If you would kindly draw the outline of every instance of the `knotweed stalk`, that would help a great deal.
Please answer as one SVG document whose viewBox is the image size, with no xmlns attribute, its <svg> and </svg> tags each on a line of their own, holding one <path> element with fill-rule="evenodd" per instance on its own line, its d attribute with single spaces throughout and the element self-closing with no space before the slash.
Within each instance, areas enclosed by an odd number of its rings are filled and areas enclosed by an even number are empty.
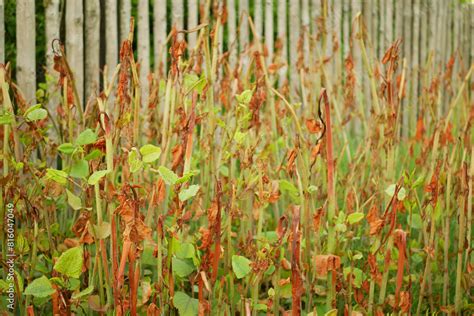
<svg viewBox="0 0 474 316">
<path fill-rule="evenodd" d="M 429 276 L 431 272 L 431 256 L 428 252 L 426 259 L 422 282 L 420 286 L 420 289 L 416 314 L 418 316 L 420 315 L 423 299 L 425 292 L 425 288 L 428 281 Z M 432 152 L 431 163 L 429 175 L 428 179 L 431 179 L 435 171 L 435 167 L 438 156 L 438 151 L 440 132 L 439 130 L 436 130 L 433 143 Z M 432 208 L 430 222 L 431 220 L 430 230 L 430 234 L 427 246 L 434 250 L 435 236 L 435 212 L 436 204 Z"/>
<path fill-rule="evenodd" d="M 446 214 L 445 218 L 444 235 L 444 251 L 443 284 L 443 291 L 442 302 L 445 307 L 448 304 L 449 292 L 448 288 L 449 284 L 449 258 L 450 236 L 450 227 L 452 212 L 450 203 L 451 199 L 452 178 L 454 167 L 454 159 L 456 155 L 456 146 L 452 153 L 447 170 L 446 191 L 445 195 L 446 197 L 445 202 Z"/>
<path fill-rule="evenodd" d="M 335 228 L 335 220 L 337 216 L 336 197 L 335 193 L 334 170 L 333 142 L 332 139 L 332 129 L 330 111 L 330 106 L 325 88 L 323 88 L 320 94 L 319 102 L 324 101 L 326 131 L 325 135 L 326 139 L 327 170 L 327 180 L 328 202 L 328 210 L 327 214 L 328 228 L 327 253 L 333 255 L 336 249 L 337 240 Z M 327 282 L 328 286 L 327 289 L 328 293 L 327 298 L 327 308 L 330 309 L 334 306 L 335 298 L 334 287 L 331 273 L 328 275 Z"/>
<path fill-rule="evenodd" d="M 459 211 L 458 215 L 459 221 L 458 235 L 457 256 L 456 276 L 455 291 L 455 313 L 459 314 L 461 313 L 463 290 L 462 292 L 461 284 L 463 276 L 463 260 L 465 240 L 466 218 L 466 213 L 468 210 L 468 199 L 469 195 L 468 182 L 468 172 L 467 163 L 463 160 L 461 180 L 461 201 L 459 207 Z"/>
</svg>

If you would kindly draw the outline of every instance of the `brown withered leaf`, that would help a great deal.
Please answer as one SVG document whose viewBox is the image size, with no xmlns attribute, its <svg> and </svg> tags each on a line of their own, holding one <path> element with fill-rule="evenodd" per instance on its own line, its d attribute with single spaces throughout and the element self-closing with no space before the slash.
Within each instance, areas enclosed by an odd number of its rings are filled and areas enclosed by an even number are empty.
<svg viewBox="0 0 474 316">
<path fill-rule="evenodd" d="M 144 222 L 144 217 L 139 210 L 139 201 L 135 197 L 135 193 L 133 197 L 128 195 L 128 191 L 132 190 L 133 193 L 133 188 L 127 185 L 125 185 L 118 197 L 120 203 L 114 212 L 120 215 L 121 221 L 123 227 L 123 234 L 124 240 L 128 240 L 135 243 L 138 243 L 146 239 L 151 239 L 151 230 Z"/>
<path fill-rule="evenodd" d="M 325 212 L 324 212 L 323 208 L 319 208 L 313 215 L 313 227 L 316 232 L 318 232 L 320 227 L 321 220 Z"/>
<path fill-rule="evenodd" d="M 418 141 L 422 140 L 424 135 L 425 129 L 423 121 L 423 117 L 419 117 L 419 118 L 417 121 L 416 130 L 416 134 L 415 139 Z"/>
<path fill-rule="evenodd" d="M 370 253 L 368 256 L 368 262 L 370 270 L 370 274 L 377 284 L 380 284 L 382 278 L 377 265 L 376 257 L 374 254 Z"/>
<path fill-rule="evenodd" d="M 283 269 L 287 270 L 291 270 L 291 264 L 286 258 L 282 258 L 281 261 L 281 265 Z"/>
<path fill-rule="evenodd" d="M 370 233 L 369 233 L 371 236 L 376 235 L 380 232 L 384 225 L 384 221 L 379 217 L 378 208 L 375 204 L 369 209 L 369 211 L 366 217 L 370 227 Z"/>
<path fill-rule="evenodd" d="M 430 202 L 434 208 L 436 205 L 439 193 L 439 173 L 441 166 L 441 162 L 439 159 L 436 166 L 436 170 L 433 174 L 429 184 L 425 187 L 425 191 L 426 193 L 430 193 L 431 197 L 430 198 Z"/>
<path fill-rule="evenodd" d="M 142 304 L 146 304 L 148 301 L 152 293 L 152 288 L 149 282 L 141 282 L 142 298 Z"/>
<path fill-rule="evenodd" d="M 276 230 L 278 237 L 279 242 L 280 244 L 287 230 L 288 222 L 288 220 L 286 216 L 284 215 L 282 216 L 281 216 L 278 222 L 277 228 Z"/>
<path fill-rule="evenodd" d="M 153 303 L 151 303 L 147 308 L 147 316 L 159 316 L 160 314 L 160 309 Z"/>
<path fill-rule="evenodd" d="M 269 74 L 273 74 L 275 73 L 285 65 L 281 63 L 273 63 L 269 65 L 267 69 Z"/>
<path fill-rule="evenodd" d="M 290 283 L 290 279 L 289 277 L 285 279 L 280 279 L 278 283 L 280 285 L 278 286 L 283 286 Z"/>
<path fill-rule="evenodd" d="M 158 205 L 162 203 L 164 201 L 166 194 L 166 187 L 163 179 L 161 177 L 156 184 L 155 187 L 154 205 Z"/>
<path fill-rule="evenodd" d="M 217 218 L 218 209 L 218 205 L 216 201 L 213 201 L 207 212 L 207 216 L 211 227 L 216 220 Z"/>
<path fill-rule="evenodd" d="M 406 291 L 402 291 L 400 294 L 400 301 L 398 305 L 399 308 L 402 313 L 408 313 L 410 310 L 412 304 L 411 303 L 411 296 L 410 292 Z"/>
<path fill-rule="evenodd" d="M 320 133 L 322 130 L 323 129 L 320 122 L 314 119 L 306 119 L 305 123 L 307 128 L 311 134 L 313 134 Z"/>
<path fill-rule="evenodd" d="M 279 184 L 279 182 L 277 181 L 272 181 L 272 185 L 271 192 L 268 193 L 267 203 L 273 203 L 277 202 L 280 197 Z"/>
<path fill-rule="evenodd" d="M 88 212 L 82 212 L 79 217 L 76 221 L 72 228 L 72 232 L 79 238 L 79 242 L 83 244 L 89 244 L 93 243 L 94 240 L 92 235 L 89 230 L 90 217 L 90 213 Z"/>
<path fill-rule="evenodd" d="M 201 235 L 201 245 L 197 248 L 202 249 L 208 249 L 212 243 L 212 235 L 210 230 L 206 228 L 202 228 L 202 226 L 199 231 Z"/>
<path fill-rule="evenodd" d="M 316 274 L 319 276 L 323 277 L 327 276 L 328 271 L 336 271 L 340 268 L 341 264 L 341 261 L 339 256 L 333 255 L 316 255 L 315 258 L 315 266 Z"/>
<path fill-rule="evenodd" d="M 311 160 L 313 164 L 315 162 L 317 157 L 320 153 L 320 150 L 322 142 L 318 142 L 317 144 L 312 147 L 311 152 Z"/>
<path fill-rule="evenodd" d="M 184 157 L 184 153 L 183 146 L 180 144 L 178 144 L 174 146 L 172 150 L 172 170 L 176 170 L 178 166 L 182 163 Z"/>
<path fill-rule="evenodd" d="M 66 238 L 63 243 L 69 248 L 71 248 L 79 246 L 80 244 L 78 240 L 74 238 Z"/>
<path fill-rule="evenodd" d="M 295 169 L 295 164 L 297 156 L 297 154 L 298 154 L 296 149 L 292 149 L 287 155 L 287 159 L 286 170 L 289 175 L 291 175 L 294 173 Z"/>
</svg>

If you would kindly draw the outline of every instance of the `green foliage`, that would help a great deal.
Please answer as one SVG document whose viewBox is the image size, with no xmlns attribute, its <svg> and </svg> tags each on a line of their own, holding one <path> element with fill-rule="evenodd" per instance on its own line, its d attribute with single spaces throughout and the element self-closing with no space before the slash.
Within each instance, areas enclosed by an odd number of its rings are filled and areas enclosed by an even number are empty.
<svg viewBox="0 0 474 316">
<path fill-rule="evenodd" d="M 88 296 L 93 293 L 94 289 L 94 286 L 90 285 L 85 289 L 77 293 L 75 293 L 72 295 L 72 299 L 76 300 Z"/>
<path fill-rule="evenodd" d="M 243 278 L 250 273 L 251 269 L 250 265 L 251 261 L 245 257 L 236 255 L 232 255 L 232 268 L 235 274 L 238 279 L 242 279 Z"/>
<path fill-rule="evenodd" d="M 195 196 L 201 187 L 198 185 L 192 185 L 187 188 L 182 190 L 181 191 L 179 194 L 179 199 L 183 202 Z"/>
<path fill-rule="evenodd" d="M 34 280 L 29 284 L 25 290 L 24 294 L 26 295 L 30 295 L 41 298 L 50 296 L 51 295 L 55 292 L 50 281 L 45 275 L 42 276 Z"/>
<path fill-rule="evenodd" d="M 82 204 L 81 199 L 70 191 L 66 189 L 67 195 L 67 200 L 72 209 L 76 210 L 80 210 L 82 208 Z"/>
<path fill-rule="evenodd" d="M 54 270 L 68 277 L 73 278 L 79 278 L 82 272 L 83 262 L 83 248 L 79 246 L 67 250 L 63 253 L 61 255 L 57 260 L 54 266 Z"/>
<path fill-rule="evenodd" d="M 77 147 L 70 143 L 64 143 L 59 146 L 58 145 L 58 150 L 63 153 L 68 155 L 73 154 L 73 153 L 76 148 Z"/>
<path fill-rule="evenodd" d="M 161 153 L 161 148 L 158 147 L 151 144 L 143 145 L 140 149 L 140 154 L 141 152 L 143 162 L 147 163 L 151 163 L 155 161 L 160 157 Z"/>
<path fill-rule="evenodd" d="M 158 167 L 158 171 L 164 182 L 168 185 L 173 185 L 178 181 L 179 177 L 171 170 L 163 166 Z"/>
<path fill-rule="evenodd" d="M 60 184 L 65 185 L 67 182 L 67 177 L 68 177 L 67 173 L 61 170 L 51 169 L 53 168 L 48 168 L 46 171 L 45 179 L 50 180 L 52 180 Z"/>
<path fill-rule="evenodd" d="M 176 291 L 173 298 L 173 303 L 176 308 L 178 309 L 179 313 L 180 316 L 194 316 L 198 315 L 199 307 L 199 301 L 196 299 L 192 298 L 185 293 L 180 291 Z"/>
<path fill-rule="evenodd" d="M 75 144 L 81 146 L 91 144 L 97 141 L 97 135 L 91 129 L 87 129 L 85 130 L 79 134 L 75 142 Z"/>
<path fill-rule="evenodd" d="M 28 122 L 29 121 L 32 122 L 44 119 L 47 117 L 47 111 L 41 107 L 41 104 L 37 104 L 29 108 L 25 111 L 24 116 Z"/>
<path fill-rule="evenodd" d="M 347 220 L 350 225 L 355 224 L 359 222 L 364 218 L 364 214 L 360 212 L 355 212 L 357 213 L 353 213 L 349 215 L 348 214 Z"/>
<path fill-rule="evenodd" d="M 93 185 L 97 184 L 100 180 L 101 179 L 109 173 L 109 171 L 107 170 L 100 170 L 96 171 L 89 177 L 88 182 L 89 185 Z"/>
<path fill-rule="evenodd" d="M 172 258 L 172 263 L 173 273 L 182 278 L 186 277 L 192 273 L 195 269 L 193 264 L 191 260 L 187 259 L 182 259 L 175 257 Z"/>
<path fill-rule="evenodd" d="M 81 178 L 79 179 L 86 178 L 89 174 L 89 166 L 87 161 L 83 160 L 79 160 L 74 163 L 71 168 L 70 175 L 75 178 Z"/>
</svg>

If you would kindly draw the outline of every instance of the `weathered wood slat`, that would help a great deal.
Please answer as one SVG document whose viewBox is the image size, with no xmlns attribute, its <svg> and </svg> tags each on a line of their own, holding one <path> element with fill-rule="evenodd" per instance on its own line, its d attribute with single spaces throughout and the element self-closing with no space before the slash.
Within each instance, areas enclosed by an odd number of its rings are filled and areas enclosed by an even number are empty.
<svg viewBox="0 0 474 316">
<path fill-rule="evenodd" d="M 452 0 L 356 0 L 352 1 L 330 0 L 228 0 L 211 2 L 216 10 L 210 12 L 212 21 L 216 14 L 227 13 L 225 23 L 218 35 L 220 53 L 225 46 L 229 52 L 229 64 L 233 67 L 239 62 L 245 71 L 250 56 L 248 50 L 253 36 L 249 30 L 248 18 L 251 13 L 256 31 L 266 48 L 268 65 L 273 62 L 281 65 L 278 77 L 281 85 L 289 78 L 294 90 L 301 83 L 297 62 L 300 57 L 306 66 L 317 55 L 334 57 L 325 64 L 327 71 L 338 76 L 331 76 L 336 81 L 344 72 L 344 60 L 352 51 L 357 82 L 358 100 L 363 103 L 367 111 L 370 107 L 370 93 L 367 75 L 363 65 L 360 45 L 353 35 L 354 31 L 358 32 L 359 26 L 353 23 L 357 13 L 361 12 L 366 30 L 366 48 L 370 58 L 375 57 L 380 60 L 387 48 L 397 39 L 402 38 L 401 57 L 407 59 L 406 95 L 402 109 L 410 109 L 409 114 L 404 113 L 403 130 L 412 129 L 416 119 L 419 111 L 416 97 L 436 72 L 424 73 L 423 69 L 431 52 L 437 73 L 441 72 L 452 54 L 456 55 L 455 73 L 467 68 L 474 61 L 473 4 Z M 166 76 L 167 37 L 172 25 L 179 30 L 196 28 L 201 7 L 198 0 L 173 0 L 167 8 L 167 0 L 154 0 L 152 14 L 148 15 L 149 0 L 140 1 L 136 4 L 130 0 L 104 0 L 102 15 L 95 13 L 101 9 L 98 3 L 86 1 L 84 7 L 76 4 L 73 11 L 69 3 L 65 11 L 76 23 L 66 23 L 65 41 L 73 70 L 77 77 L 79 94 L 88 96 L 96 92 L 100 81 L 97 70 L 99 57 L 98 47 L 105 47 L 105 63 L 108 67 L 108 80 L 118 61 L 119 43 L 128 37 L 130 17 L 133 10 L 138 13 L 137 34 L 138 53 L 144 82 L 153 59 L 154 70 Z M 34 27 L 28 32 L 21 32 L 19 23 L 17 58 L 18 81 L 28 100 L 34 100 L 36 64 L 29 51 L 35 51 Z M 47 70 L 52 71 L 52 58 L 51 41 L 60 36 L 60 23 L 59 0 L 47 1 L 45 9 Z M 18 18 L 27 23 L 34 23 L 34 0 L 17 0 Z M 182 32 L 179 37 L 188 40 L 188 50 L 195 48 L 198 32 L 191 32 L 184 36 Z M 84 38 L 82 34 L 82 27 L 75 26 L 80 19 L 79 15 L 85 16 Z M 105 36 L 98 36 L 97 29 L 101 23 L 105 26 Z M 149 32 L 150 27 L 148 19 L 144 20 L 145 14 L 153 19 L 153 31 Z M 0 44 L 0 62 L 5 54 L 4 44 Z M 4 21 L 0 13 L 0 33 L 4 31 Z M 2 12 L 6 1 L 0 0 L 0 7 Z M 153 58 L 148 58 L 153 47 Z M 81 68 L 88 80 L 84 81 Z M 339 51 L 333 52 L 333 47 L 338 47 Z M 207 1 L 201 1 L 201 5 L 206 5 Z"/>
<path fill-rule="evenodd" d="M 18 85 L 27 101 L 34 104 L 36 99 L 35 95 L 36 89 L 36 70 L 35 65 L 36 61 L 35 52 L 35 33 L 36 29 L 35 24 L 35 0 L 18 0 L 16 4 L 17 19 L 22 23 L 17 23 L 16 27 L 17 39 L 17 65 L 16 72 Z"/>
</svg>

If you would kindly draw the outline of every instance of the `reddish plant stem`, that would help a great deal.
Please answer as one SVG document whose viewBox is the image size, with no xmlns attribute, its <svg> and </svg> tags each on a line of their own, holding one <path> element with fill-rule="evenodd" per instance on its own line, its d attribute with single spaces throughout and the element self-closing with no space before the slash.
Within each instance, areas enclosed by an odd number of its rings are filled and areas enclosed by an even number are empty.
<svg viewBox="0 0 474 316">
<path fill-rule="evenodd" d="M 213 269 L 212 274 L 212 283 L 214 284 L 216 280 L 217 276 L 219 261 L 220 256 L 221 252 L 221 237 L 220 239 L 221 231 L 221 201 L 222 189 L 221 184 L 219 180 L 217 180 L 216 188 L 217 198 L 217 213 L 215 231 L 215 247 L 213 257 L 213 261 L 212 265 Z"/>
<path fill-rule="evenodd" d="M 123 283 L 124 273 L 126 263 L 131 246 L 132 242 L 128 240 L 124 240 L 124 241 L 121 258 L 117 276 L 117 291 L 120 291 L 120 289 Z"/>
<path fill-rule="evenodd" d="M 121 310 L 119 302 L 119 297 L 118 280 L 117 276 L 118 262 L 117 258 L 118 258 L 117 234 L 116 228 L 115 215 L 115 214 L 111 213 L 111 237 L 112 259 L 112 278 L 113 282 L 112 286 L 113 290 L 114 304 L 116 306 Z"/>
</svg>

